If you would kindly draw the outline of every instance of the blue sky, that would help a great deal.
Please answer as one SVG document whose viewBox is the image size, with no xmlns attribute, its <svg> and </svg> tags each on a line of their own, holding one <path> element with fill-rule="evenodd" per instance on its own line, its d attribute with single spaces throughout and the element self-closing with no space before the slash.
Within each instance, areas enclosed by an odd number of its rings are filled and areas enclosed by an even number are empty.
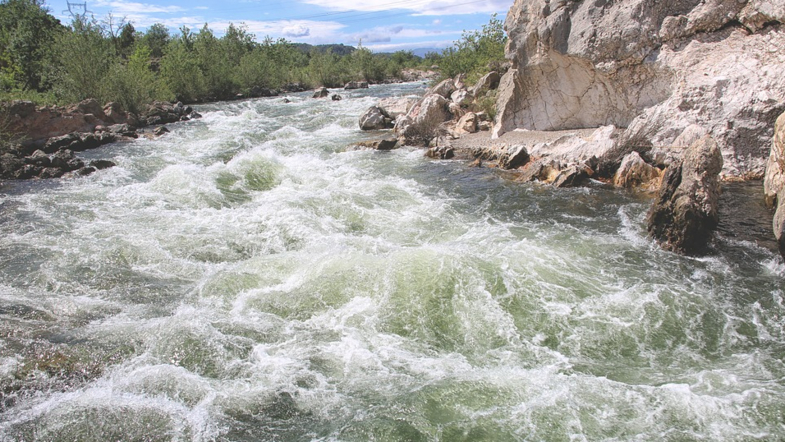
<svg viewBox="0 0 785 442">
<path fill-rule="evenodd" d="M 386 1 L 364 0 L 152 0 L 148 3 L 128 0 L 71 0 L 80 3 L 87 1 L 87 8 L 99 20 L 106 20 L 110 12 L 115 20 L 126 18 L 140 31 L 157 22 L 165 24 L 174 32 L 184 25 L 196 31 L 206 23 L 217 34 L 222 35 L 229 23 L 242 24 L 260 40 L 268 35 L 274 38 L 283 37 L 290 41 L 314 44 L 339 43 L 356 46 L 361 40 L 363 46 L 377 52 L 389 52 L 402 49 L 409 50 L 420 48 L 445 48 L 460 38 L 462 31 L 479 29 L 489 21 L 491 14 L 496 13 L 502 20 L 514 0 L 392 0 Z M 66 0 L 50 0 L 47 4 L 53 15 L 70 24 Z M 80 13 L 82 8 L 71 8 Z"/>
</svg>

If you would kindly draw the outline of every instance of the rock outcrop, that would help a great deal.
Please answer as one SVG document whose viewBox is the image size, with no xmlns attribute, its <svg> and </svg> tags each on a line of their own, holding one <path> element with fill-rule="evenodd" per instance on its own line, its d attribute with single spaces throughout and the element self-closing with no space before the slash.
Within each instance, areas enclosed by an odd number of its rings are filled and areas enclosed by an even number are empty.
<svg viewBox="0 0 785 442">
<path fill-rule="evenodd" d="M 722 168 L 723 159 L 717 143 L 709 136 L 705 136 L 688 148 L 681 162 L 670 167 L 665 173 L 657 198 L 648 215 L 647 221 L 649 233 L 667 249 L 693 255 L 704 253 L 708 247 L 711 236 L 718 223 L 718 206 L 720 191 L 719 174 Z"/>
<path fill-rule="evenodd" d="M 773 226 L 774 234 L 779 246 L 780 252 L 785 259 L 785 112 L 777 120 L 775 127 L 775 131 L 771 146 L 771 150 L 767 165 L 764 181 L 764 195 L 766 204 L 775 210 L 773 221 Z"/>
<path fill-rule="evenodd" d="M 637 150 L 645 159 L 648 149 L 664 147 L 684 148 L 689 145 L 676 146 L 680 134 L 697 126 L 715 139 L 724 157 L 723 175 L 737 177 L 760 177 L 763 173 L 775 119 L 785 108 L 785 35 L 785 5 L 780 0 L 632 0 L 613 2 L 602 0 L 516 0 L 507 16 L 505 26 L 509 36 L 507 54 L 513 65 L 500 81 L 495 137 L 517 128 L 533 130 L 559 130 L 612 125 L 627 129 L 627 135 L 621 137 L 611 162 L 615 168 L 628 153 Z"/>
<path fill-rule="evenodd" d="M 764 179 L 764 195 L 767 206 L 774 207 L 780 202 L 782 198 L 778 198 L 778 194 L 785 186 L 785 112 L 776 120 L 774 135 L 772 141 Z"/>
<path fill-rule="evenodd" d="M 95 99 L 89 99 L 67 107 L 36 107 L 33 102 L 17 101 L 3 104 L 0 113 L 5 124 L 4 131 L 12 136 L 10 142 L 2 146 L 2 159 L 0 163 L 0 179 L 54 178 L 67 174 L 86 175 L 108 166 L 111 162 L 100 162 L 95 165 L 86 166 L 82 160 L 73 156 L 73 152 L 80 152 L 120 140 L 138 137 L 137 129 L 150 125 L 158 125 L 202 117 L 190 107 L 179 103 L 156 102 L 151 104 L 139 115 L 126 112 L 119 103 L 109 103 L 102 107 Z"/>
</svg>

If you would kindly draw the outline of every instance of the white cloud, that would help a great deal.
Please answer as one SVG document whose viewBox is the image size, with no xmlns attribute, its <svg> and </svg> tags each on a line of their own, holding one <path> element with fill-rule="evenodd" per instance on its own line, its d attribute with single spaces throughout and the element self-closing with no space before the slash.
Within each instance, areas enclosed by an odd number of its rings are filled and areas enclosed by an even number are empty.
<svg viewBox="0 0 785 442">
<path fill-rule="evenodd" d="M 376 52 L 393 52 L 401 50 L 411 50 L 423 48 L 432 48 L 443 49 L 451 46 L 455 42 L 452 40 L 433 40 L 429 41 L 422 41 L 402 43 L 378 44 L 365 46 L 370 50 Z"/>
<path fill-rule="evenodd" d="M 109 8 L 113 13 L 117 13 L 125 15 L 137 14 L 164 13 L 175 13 L 183 11 L 184 9 L 178 6 L 163 6 L 152 4 L 134 2 L 118 1 L 111 1 L 99 0 L 94 5 L 98 7 Z"/>
<path fill-rule="evenodd" d="M 198 6 L 193 9 L 200 10 L 209 10 L 209 7 L 205 6 Z"/>
<path fill-rule="evenodd" d="M 337 11 L 366 11 L 371 12 L 397 10 L 407 10 L 419 15 L 447 15 L 502 12 L 506 12 L 511 6 L 511 0 L 409 0 L 386 2 L 347 0 L 303 0 L 304 3 L 318 6 Z"/>
<path fill-rule="evenodd" d="M 283 35 L 287 37 L 298 38 L 305 37 L 310 35 L 310 28 L 306 27 L 301 24 L 296 24 L 298 25 L 289 26 L 282 28 Z"/>
<path fill-rule="evenodd" d="M 442 21 L 441 19 L 437 19 L 433 20 L 432 24 L 435 25 L 439 25 L 443 22 Z"/>
</svg>

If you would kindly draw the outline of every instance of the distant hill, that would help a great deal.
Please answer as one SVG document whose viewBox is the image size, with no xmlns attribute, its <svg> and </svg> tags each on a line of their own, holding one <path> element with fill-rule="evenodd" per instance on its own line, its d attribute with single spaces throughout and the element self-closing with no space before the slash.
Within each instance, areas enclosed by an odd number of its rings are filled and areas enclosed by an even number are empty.
<svg viewBox="0 0 785 442">
<path fill-rule="evenodd" d="M 441 54 L 442 50 L 443 49 L 433 48 L 420 48 L 412 50 L 413 54 L 422 58 L 424 58 L 427 53 L 432 52 L 439 54 Z"/>
</svg>

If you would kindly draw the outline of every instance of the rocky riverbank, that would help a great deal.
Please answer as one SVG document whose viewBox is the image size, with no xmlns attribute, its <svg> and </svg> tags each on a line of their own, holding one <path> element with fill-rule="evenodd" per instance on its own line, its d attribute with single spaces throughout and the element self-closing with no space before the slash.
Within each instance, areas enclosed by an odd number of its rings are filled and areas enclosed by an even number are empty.
<svg viewBox="0 0 785 442">
<path fill-rule="evenodd" d="M 159 102 L 152 103 L 139 115 L 127 112 L 118 103 L 109 103 L 102 107 L 95 99 L 89 99 L 68 107 L 36 107 L 32 102 L 20 101 L 5 103 L 1 111 L 4 118 L 4 131 L 10 140 L 6 142 L 0 156 L 0 179 L 58 178 L 68 174 L 87 175 L 101 169 L 114 166 L 112 162 L 105 160 L 97 160 L 87 163 L 74 153 L 96 148 L 109 143 L 136 138 L 148 127 L 159 126 L 150 134 L 159 135 L 166 131 L 162 125 L 202 117 L 189 106 Z"/>
</svg>

